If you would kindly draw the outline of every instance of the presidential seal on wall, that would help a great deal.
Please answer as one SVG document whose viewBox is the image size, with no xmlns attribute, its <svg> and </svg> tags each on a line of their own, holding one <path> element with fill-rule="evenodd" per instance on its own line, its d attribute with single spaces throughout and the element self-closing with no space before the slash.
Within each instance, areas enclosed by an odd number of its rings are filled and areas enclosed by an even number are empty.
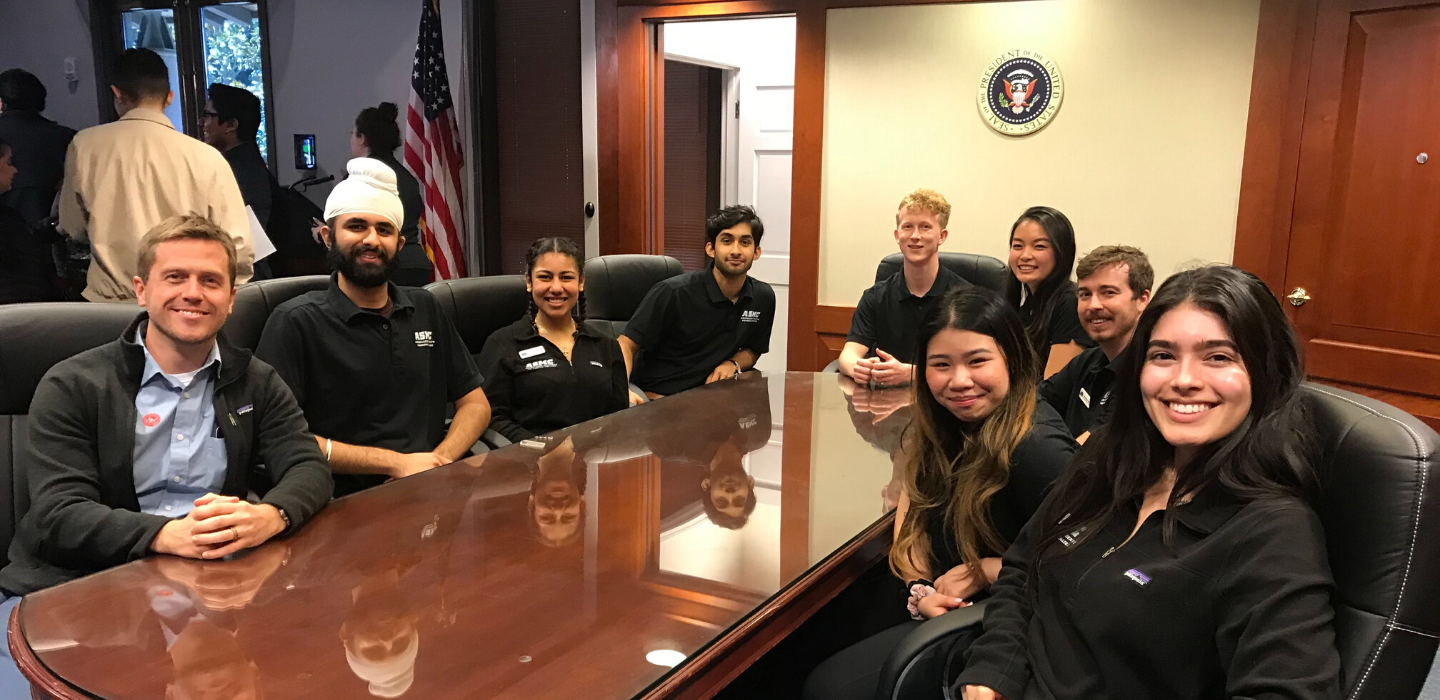
<svg viewBox="0 0 1440 700">
<path fill-rule="evenodd" d="M 1028 50 L 1013 50 L 1000 55 L 988 65 L 979 83 L 978 105 L 982 118 L 994 131 L 1011 136 L 1020 136 L 1032 133 L 1044 127 L 1053 118 L 1061 103 L 1064 85 L 1060 71 L 1054 60 L 1037 52 Z"/>
</svg>

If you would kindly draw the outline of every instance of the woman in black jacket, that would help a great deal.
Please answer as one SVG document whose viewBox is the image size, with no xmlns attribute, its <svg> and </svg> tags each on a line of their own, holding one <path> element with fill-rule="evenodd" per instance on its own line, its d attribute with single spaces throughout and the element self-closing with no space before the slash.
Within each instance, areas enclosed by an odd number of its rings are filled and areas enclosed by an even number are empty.
<svg viewBox="0 0 1440 700">
<path fill-rule="evenodd" d="M 1076 246 L 1072 224 L 1064 214 L 1050 207 L 1037 206 L 1026 209 L 1011 228 L 1008 266 L 1007 299 L 1019 312 L 1030 340 L 1036 351 L 1042 379 L 1047 378 L 1062 368 L 1085 348 L 1095 345 L 1079 321 L 1077 292 L 1071 278 L 1076 258 Z"/>
<path fill-rule="evenodd" d="M 957 685 L 966 700 L 1048 700 L 1064 698 L 1276 698 L 1322 700 L 1340 697 L 1340 669 L 1334 634 L 1333 584 L 1321 523 L 1306 501 L 1316 490 L 1305 411 L 1298 393 L 1303 376 L 1296 339 L 1277 300 L 1257 277 L 1226 265 L 1182 272 L 1166 281 L 1142 316 L 1114 387 L 1114 419 L 1085 444 L 1040 511 L 1006 553 L 981 636 L 971 647 Z"/>
<path fill-rule="evenodd" d="M 537 240 L 526 252 L 526 283 L 530 298 L 530 311 L 525 317 L 495 332 L 485 343 L 478 364 L 485 379 L 484 390 L 493 410 L 490 426 L 513 443 L 604 415 L 628 407 L 628 385 L 624 361 L 617 341 L 585 324 L 583 261 L 577 245 L 569 238 L 545 238 Z"/>
<path fill-rule="evenodd" d="M 912 384 L 914 416 L 896 460 L 905 480 L 895 518 L 895 541 L 890 554 L 891 570 L 908 583 L 909 600 L 877 601 L 877 605 L 906 605 L 914 621 L 879 633 L 836 654 L 816 668 L 805 684 L 805 699 L 872 698 L 882 666 L 891 651 L 919 622 L 963 605 L 983 593 L 1000 571 L 1000 556 L 1040 505 L 1045 492 L 1069 461 L 1076 446 L 1055 410 L 1035 398 L 1040 372 L 1017 314 L 995 292 L 969 286 L 950 293 L 923 319 L 917 342 L 925 380 Z M 933 690 L 939 698 L 943 684 L 936 674 Z"/>
</svg>

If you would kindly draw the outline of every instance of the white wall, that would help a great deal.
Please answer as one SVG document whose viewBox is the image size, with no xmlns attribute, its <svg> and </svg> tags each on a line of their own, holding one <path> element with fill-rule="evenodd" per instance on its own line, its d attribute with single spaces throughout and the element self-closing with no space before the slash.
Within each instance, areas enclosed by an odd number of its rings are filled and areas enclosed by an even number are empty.
<svg viewBox="0 0 1440 700">
<path fill-rule="evenodd" d="M 770 349 L 756 364 L 759 369 L 773 375 L 786 371 L 788 315 L 788 281 L 790 242 L 790 179 L 792 154 L 795 23 L 793 16 L 731 20 L 672 22 L 664 24 L 664 50 L 667 55 L 738 68 L 741 117 L 735 149 L 738 189 L 735 200 L 722 202 L 754 205 L 765 226 L 761 255 L 750 274 L 771 284 L 776 293 L 776 314 L 773 322 Z"/>
<path fill-rule="evenodd" d="M 1079 254 L 1107 243 L 1129 243 L 1147 251 L 1160 278 L 1191 261 L 1231 261 L 1260 0 L 1028 0 L 1024 1 L 830 10 L 827 14 L 825 112 L 819 290 L 819 304 L 852 307 L 872 281 L 878 259 L 897 250 L 892 236 L 896 203 L 915 187 L 940 190 L 954 206 L 945 250 L 982 253 L 1005 259 L 1010 225 L 1028 205 L 1047 204 L 1067 213 L 1075 226 Z M 976 106 L 976 86 L 987 64 L 1003 51 L 1031 48 L 1056 58 L 1066 83 L 1064 101 L 1053 121 L 1040 132 L 1020 138 L 998 135 L 982 122 Z"/>
<path fill-rule="evenodd" d="M 0 0 L 0 71 L 12 68 L 23 68 L 36 75 L 48 89 L 46 116 L 62 124 L 78 129 L 96 125 L 99 119 L 94 65 L 89 26 L 89 0 Z M 74 58 L 78 81 L 69 84 L 63 77 L 63 66 L 66 58 Z"/>
<path fill-rule="evenodd" d="M 350 157 L 348 142 L 356 115 L 362 108 L 390 100 L 399 107 L 402 133 L 410 89 L 410 78 L 422 5 L 420 0 L 269 0 L 272 77 L 279 181 L 285 185 L 301 177 L 293 167 L 293 133 L 316 133 L 320 173 L 341 176 Z M 465 105 L 462 7 L 460 0 L 441 0 L 447 67 L 458 108 Z M 329 186 L 311 190 L 314 200 L 322 203 Z M 468 127 L 462 123 L 462 134 L 468 134 Z M 467 199 L 467 213 L 473 210 Z"/>
</svg>

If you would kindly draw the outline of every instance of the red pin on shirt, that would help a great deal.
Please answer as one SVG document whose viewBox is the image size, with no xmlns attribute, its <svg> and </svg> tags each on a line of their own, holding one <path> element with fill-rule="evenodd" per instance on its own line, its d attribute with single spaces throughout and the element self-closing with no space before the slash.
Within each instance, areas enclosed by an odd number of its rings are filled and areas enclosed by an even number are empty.
<svg viewBox="0 0 1440 700">
<path fill-rule="evenodd" d="M 160 415 L 155 413 L 149 413 L 142 417 L 142 423 L 147 427 L 156 427 L 161 421 Z"/>
</svg>

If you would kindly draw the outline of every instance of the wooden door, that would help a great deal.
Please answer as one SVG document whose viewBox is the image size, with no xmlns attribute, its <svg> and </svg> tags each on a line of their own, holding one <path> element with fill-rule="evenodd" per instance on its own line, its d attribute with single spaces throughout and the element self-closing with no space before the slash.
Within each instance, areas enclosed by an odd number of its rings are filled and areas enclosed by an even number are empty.
<svg viewBox="0 0 1440 700">
<path fill-rule="evenodd" d="M 1292 297 L 1286 307 L 1305 341 L 1307 371 L 1315 378 L 1428 396 L 1440 396 L 1440 6 L 1402 0 L 1328 0 L 1321 3 L 1310 73 L 1285 290 Z"/>
</svg>

